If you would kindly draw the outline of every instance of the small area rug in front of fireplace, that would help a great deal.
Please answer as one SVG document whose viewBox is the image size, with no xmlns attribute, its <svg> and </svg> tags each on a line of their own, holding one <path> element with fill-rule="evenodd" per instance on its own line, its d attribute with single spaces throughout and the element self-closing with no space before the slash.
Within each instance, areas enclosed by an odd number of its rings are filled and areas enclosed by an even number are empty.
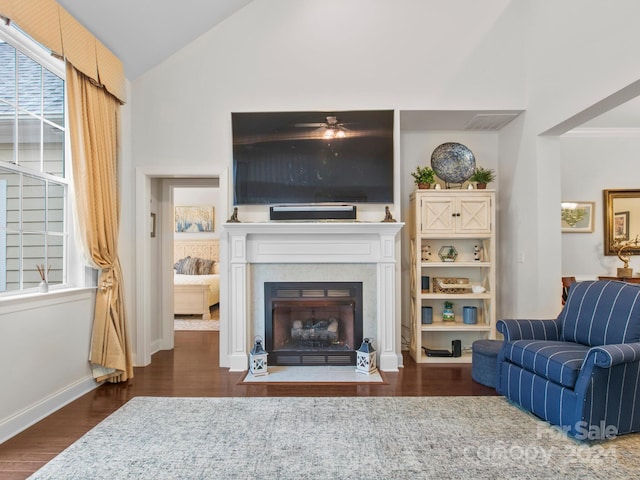
<svg viewBox="0 0 640 480">
<path fill-rule="evenodd" d="M 369 374 L 356 372 L 355 366 L 346 366 L 323 365 L 319 366 L 268 366 L 268 375 L 253 376 L 249 371 L 240 383 L 246 384 L 263 383 L 289 383 L 293 382 L 300 383 L 324 383 L 328 384 L 339 383 L 387 384 L 379 371 Z"/>
<path fill-rule="evenodd" d="M 259 478 L 284 480 L 345 479 L 371 478 L 376 479 L 555 479 L 559 478 L 618 479 L 636 478 L 640 467 L 640 434 L 630 434 L 602 443 L 582 445 L 500 397 L 267 397 L 187 398 L 135 397 L 34 474 L 31 479 L 81 480 L 172 479 L 240 479 Z"/>
</svg>

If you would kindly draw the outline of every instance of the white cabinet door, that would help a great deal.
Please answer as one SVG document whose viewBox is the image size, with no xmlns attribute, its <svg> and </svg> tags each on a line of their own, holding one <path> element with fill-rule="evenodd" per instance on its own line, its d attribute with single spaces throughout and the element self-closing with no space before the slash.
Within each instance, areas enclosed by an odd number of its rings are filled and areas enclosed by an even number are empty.
<svg viewBox="0 0 640 480">
<path fill-rule="evenodd" d="M 420 212 L 421 217 L 420 228 L 422 234 L 448 234 L 455 233 L 456 220 L 455 211 L 455 197 L 439 196 L 435 198 L 422 198 Z"/>
<path fill-rule="evenodd" d="M 481 195 L 476 193 L 468 196 L 443 196 L 439 195 L 421 199 L 421 234 L 474 234 L 491 232 L 491 195 Z"/>
<path fill-rule="evenodd" d="M 472 197 L 460 197 L 456 210 L 456 233 L 489 233 L 491 230 L 491 201 L 490 196 L 483 196 L 475 195 Z"/>
</svg>

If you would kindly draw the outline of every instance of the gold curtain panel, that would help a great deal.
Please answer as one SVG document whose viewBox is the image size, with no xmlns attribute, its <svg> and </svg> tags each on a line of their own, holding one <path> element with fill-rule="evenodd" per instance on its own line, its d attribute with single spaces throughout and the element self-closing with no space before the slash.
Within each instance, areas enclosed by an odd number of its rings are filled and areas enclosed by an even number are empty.
<svg viewBox="0 0 640 480">
<path fill-rule="evenodd" d="M 122 64 L 118 58 L 111 52 L 61 6 L 54 0 L 0 0 L 0 16 L 10 19 L 37 41 L 56 54 L 65 58 L 76 68 L 95 82 L 102 86 L 122 103 L 126 101 L 125 79 Z"/>
<path fill-rule="evenodd" d="M 125 314 L 124 290 L 120 265 L 117 252 L 117 243 L 119 234 L 118 169 L 119 102 L 116 98 L 98 87 L 70 63 L 66 66 L 73 175 L 79 233 L 85 249 L 95 266 L 101 269 L 96 298 L 90 356 L 95 378 L 99 381 L 121 382 L 133 377 L 133 368 Z"/>
</svg>

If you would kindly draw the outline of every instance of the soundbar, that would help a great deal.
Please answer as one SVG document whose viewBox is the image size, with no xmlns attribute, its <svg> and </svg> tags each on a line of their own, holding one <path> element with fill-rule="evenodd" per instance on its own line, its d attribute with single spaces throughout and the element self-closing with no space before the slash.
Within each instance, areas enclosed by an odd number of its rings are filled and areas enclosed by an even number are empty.
<svg viewBox="0 0 640 480">
<path fill-rule="evenodd" d="M 304 205 L 282 205 L 270 207 L 270 220 L 333 220 L 337 219 L 344 220 L 356 220 L 356 205 L 320 205 L 306 204 Z"/>
</svg>

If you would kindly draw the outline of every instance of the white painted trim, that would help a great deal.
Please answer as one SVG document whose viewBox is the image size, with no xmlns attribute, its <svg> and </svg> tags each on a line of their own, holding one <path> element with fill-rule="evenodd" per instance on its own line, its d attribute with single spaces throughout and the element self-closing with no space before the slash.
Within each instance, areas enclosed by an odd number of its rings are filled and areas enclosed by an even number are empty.
<svg viewBox="0 0 640 480">
<path fill-rule="evenodd" d="M 154 341 L 152 341 L 151 346 L 151 353 L 153 354 L 161 350 L 165 350 L 167 348 L 163 348 L 164 346 L 162 342 L 162 339 L 157 339 Z"/>
<path fill-rule="evenodd" d="M 586 138 L 584 137 L 601 138 L 635 138 L 640 137 L 640 128 L 635 127 L 621 128 L 586 128 L 588 127 L 580 128 L 581 127 L 570 130 L 560 137 Z"/>
<path fill-rule="evenodd" d="M 34 404 L 29 406 L 12 416 L 6 419 L 0 423 L 0 444 L 30 427 L 39 421 L 101 385 L 94 380 L 90 375 L 75 382 Z"/>
<path fill-rule="evenodd" d="M 2 315 L 34 309 L 44 308 L 58 304 L 64 304 L 72 302 L 83 301 L 92 297 L 97 287 L 87 287 L 85 288 L 75 288 L 55 290 L 51 290 L 46 293 L 33 293 L 3 298 L 0 298 L 0 315 Z"/>
<path fill-rule="evenodd" d="M 210 170 L 208 164 L 195 168 L 191 165 L 188 171 L 179 166 L 151 166 L 135 168 L 135 254 L 136 258 L 135 275 L 136 321 L 135 326 L 135 354 L 134 363 L 137 367 L 151 364 L 151 356 L 157 348 L 173 348 L 173 338 L 168 339 L 167 335 L 173 335 L 173 326 L 167 323 L 169 318 L 174 318 L 170 307 L 171 315 L 163 310 L 173 302 L 163 302 L 161 315 L 163 320 L 160 339 L 151 339 L 151 298 L 149 273 L 151 263 L 148 230 L 150 211 L 151 187 L 151 178 L 168 179 L 176 179 L 175 186 L 182 180 L 203 178 L 218 178 L 221 190 L 219 210 L 224 217 L 230 215 L 228 205 L 228 169 Z M 226 329 L 225 322 L 221 321 L 220 332 L 220 359 L 227 359 Z M 163 274 L 162 289 L 162 297 L 172 296 L 172 282 L 166 281 Z M 161 248 L 162 261 L 172 266 L 173 258 L 168 253 L 171 249 Z M 224 298 L 221 294 L 220 308 L 222 321 L 224 308 Z M 170 228 L 171 222 L 162 222 L 165 229 Z M 160 238 L 166 238 L 166 230 L 160 233 Z"/>
<path fill-rule="evenodd" d="M 161 218 L 159 236 L 161 240 L 160 250 L 161 266 L 160 264 L 161 286 L 160 312 L 161 318 L 161 336 L 157 350 L 170 350 L 174 348 L 174 307 L 173 280 L 174 272 L 172 267 L 174 262 L 173 253 L 174 228 L 174 210 L 175 204 L 173 196 L 175 188 L 188 188 L 211 187 L 211 185 L 205 182 L 215 177 L 208 176 L 204 178 L 162 178 L 160 187 L 161 193 L 161 202 L 158 213 Z M 225 198 L 221 201 L 226 202 L 226 189 L 224 195 L 219 196 Z M 223 211 L 226 215 L 226 203 Z M 215 188 L 221 189 L 221 185 Z M 218 177 L 219 182 L 223 181 Z"/>
<path fill-rule="evenodd" d="M 150 294 L 149 278 L 150 252 L 149 242 L 145 235 L 146 231 L 147 221 L 150 215 L 150 178 L 143 169 L 136 168 L 135 177 L 135 202 L 136 206 L 135 237 L 135 294 L 136 302 L 135 309 L 136 313 L 135 334 L 135 351 L 133 363 L 137 366 L 145 366 L 151 363 L 152 341 L 150 323 L 150 306 L 149 302 Z"/>
<path fill-rule="evenodd" d="M 220 284 L 228 284 L 228 290 L 222 291 L 229 310 L 221 314 L 221 324 L 228 324 L 231 336 L 228 363 L 232 371 L 246 370 L 248 366 L 248 351 L 251 341 L 249 337 L 251 317 L 251 283 L 249 279 L 252 264 L 341 264 L 346 265 L 364 263 L 377 265 L 376 345 L 378 350 L 380 368 L 384 371 L 397 371 L 402 364 L 400 333 L 400 304 L 396 298 L 399 293 L 399 253 L 400 231 L 405 224 L 401 222 L 258 222 L 254 223 L 223 223 L 223 245 L 230 250 L 223 256 L 229 263 L 223 263 L 221 271 L 228 279 Z"/>
</svg>

